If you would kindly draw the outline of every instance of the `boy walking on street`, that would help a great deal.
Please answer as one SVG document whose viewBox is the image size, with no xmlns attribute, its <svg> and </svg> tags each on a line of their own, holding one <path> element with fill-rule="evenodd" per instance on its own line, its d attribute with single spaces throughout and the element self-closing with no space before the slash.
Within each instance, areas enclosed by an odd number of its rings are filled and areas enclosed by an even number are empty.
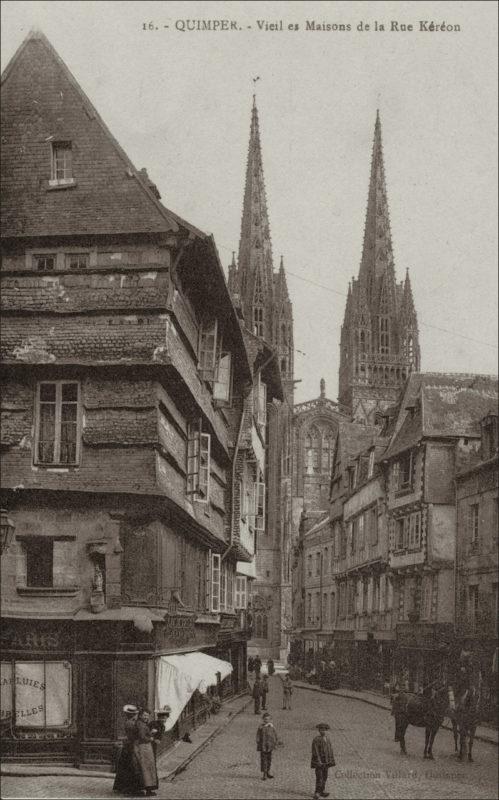
<svg viewBox="0 0 499 800">
<path fill-rule="evenodd" d="M 291 697 L 293 689 L 292 682 L 288 674 L 284 677 L 283 686 L 283 710 L 291 710 Z"/>
<path fill-rule="evenodd" d="M 271 779 L 274 777 L 270 772 L 273 751 L 277 745 L 277 735 L 269 713 L 263 714 L 263 722 L 258 728 L 256 737 L 257 747 L 257 751 L 260 752 L 260 759 L 262 776 L 262 780 Z"/>
<path fill-rule="evenodd" d="M 321 723 L 316 726 L 320 733 L 314 737 L 312 744 L 312 749 L 311 768 L 315 769 L 316 777 L 316 783 L 314 796 L 314 800 L 318 800 L 329 796 L 329 792 L 325 791 L 329 767 L 335 766 L 334 756 L 331 742 L 326 732 L 331 727 L 325 723 Z"/>
</svg>

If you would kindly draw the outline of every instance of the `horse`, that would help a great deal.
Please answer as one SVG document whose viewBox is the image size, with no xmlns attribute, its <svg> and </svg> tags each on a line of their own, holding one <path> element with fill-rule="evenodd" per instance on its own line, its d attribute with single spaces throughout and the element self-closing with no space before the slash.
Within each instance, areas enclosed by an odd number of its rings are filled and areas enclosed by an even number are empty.
<svg viewBox="0 0 499 800">
<path fill-rule="evenodd" d="M 419 695 L 407 692 L 400 692 L 393 704 L 392 714 L 395 718 L 395 741 L 400 742 L 400 752 L 406 756 L 405 733 L 409 725 L 425 728 L 425 744 L 423 757 L 434 761 L 432 749 L 436 734 L 448 712 L 451 701 L 451 695 L 450 688 L 444 685 L 432 690 L 432 695 Z"/>
<path fill-rule="evenodd" d="M 472 751 L 476 729 L 480 721 L 480 715 L 481 695 L 480 686 L 476 687 L 473 686 L 456 701 L 455 718 L 459 734 L 459 751 L 457 755 L 458 760 L 463 761 L 467 752 L 467 757 L 469 762 L 473 762 Z"/>
</svg>

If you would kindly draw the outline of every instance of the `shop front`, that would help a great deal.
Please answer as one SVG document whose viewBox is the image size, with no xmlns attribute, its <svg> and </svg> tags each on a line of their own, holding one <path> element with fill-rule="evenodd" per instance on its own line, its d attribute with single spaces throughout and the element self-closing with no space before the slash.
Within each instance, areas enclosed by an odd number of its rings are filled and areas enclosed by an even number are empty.
<svg viewBox="0 0 499 800">
<path fill-rule="evenodd" d="M 77 766 L 85 764 L 108 765 L 114 764 L 120 740 L 124 734 L 123 706 L 129 702 L 157 712 L 156 679 L 158 660 L 164 654 L 192 652 L 216 647 L 218 624 L 211 619 L 198 623 L 194 614 L 167 614 L 162 610 L 127 607 L 103 612 L 98 618 L 90 612 L 81 611 L 69 619 L 2 619 L 1 707 L 2 758 L 19 761 L 67 763 Z M 165 736 L 160 749 L 166 749 L 188 730 L 206 720 L 206 704 L 195 697 L 171 731 Z"/>
</svg>

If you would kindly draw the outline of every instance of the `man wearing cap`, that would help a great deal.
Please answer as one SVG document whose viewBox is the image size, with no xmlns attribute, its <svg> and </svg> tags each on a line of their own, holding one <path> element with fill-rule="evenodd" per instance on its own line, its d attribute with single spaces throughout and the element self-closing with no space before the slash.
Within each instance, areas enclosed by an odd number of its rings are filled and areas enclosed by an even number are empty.
<svg viewBox="0 0 499 800">
<path fill-rule="evenodd" d="M 315 769 L 316 777 L 316 784 L 314 796 L 314 800 L 320 798 L 328 797 L 330 793 L 325 791 L 329 767 L 335 766 L 334 756 L 331 742 L 326 732 L 331 727 L 326 723 L 321 723 L 316 726 L 319 732 L 314 738 L 312 744 L 312 749 L 311 768 Z"/>
<path fill-rule="evenodd" d="M 256 738 L 257 748 L 257 752 L 260 752 L 261 769 L 262 775 L 262 780 L 271 779 L 274 777 L 270 772 L 273 751 L 277 745 L 277 735 L 268 712 L 263 715 L 263 721 L 257 730 Z"/>
</svg>

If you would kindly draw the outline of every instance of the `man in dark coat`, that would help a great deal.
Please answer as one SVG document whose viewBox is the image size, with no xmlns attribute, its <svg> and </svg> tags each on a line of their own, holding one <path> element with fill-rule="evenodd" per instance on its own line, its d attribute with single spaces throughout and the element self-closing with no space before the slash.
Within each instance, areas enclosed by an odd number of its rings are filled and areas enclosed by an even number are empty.
<svg viewBox="0 0 499 800">
<path fill-rule="evenodd" d="M 262 780 L 271 779 L 274 777 L 270 772 L 273 751 L 277 745 L 277 735 L 268 712 L 263 715 L 263 721 L 257 730 L 256 740 L 257 746 L 257 750 L 260 754 Z"/>
<path fill-rule="evenodd" d="M 331 742 L 326 732 L 331 727 L 325 723 L 321 723 L 316 726 L 320 733 L 314 737 L 312 744 L 312 749 L 311 768 L 315 769 L 316 777 L 316 782 L 314 800 L 321 798 L 328 797 L 330 793 L 325 791 L 329 768 L 335 765 L 334 755 Z"/>
<path fill-rule="evenodd" d="M 257 655 L 254 660 L 254 668 L 255 674 L 258 678 L 259 677 L 261 672 L 262 662 L 259 656 L 260 655 Z"/>
<path fill-rule="evenodd" d="M 260 704 L 262 696 L 262 686 L 260 678 L 257 676 L 254 683 L 252 691 L 252 696 L 254 700 L 254 713 L 259 715 L 260 711 Z"/>
<path fill-rule="evenodd" d="M 267 662 L 267 671 L 269 676 L 273 675 L 275 671 L 275 667 L 274 662 L 272 658 L 269 658 Z"/>
</svg>

